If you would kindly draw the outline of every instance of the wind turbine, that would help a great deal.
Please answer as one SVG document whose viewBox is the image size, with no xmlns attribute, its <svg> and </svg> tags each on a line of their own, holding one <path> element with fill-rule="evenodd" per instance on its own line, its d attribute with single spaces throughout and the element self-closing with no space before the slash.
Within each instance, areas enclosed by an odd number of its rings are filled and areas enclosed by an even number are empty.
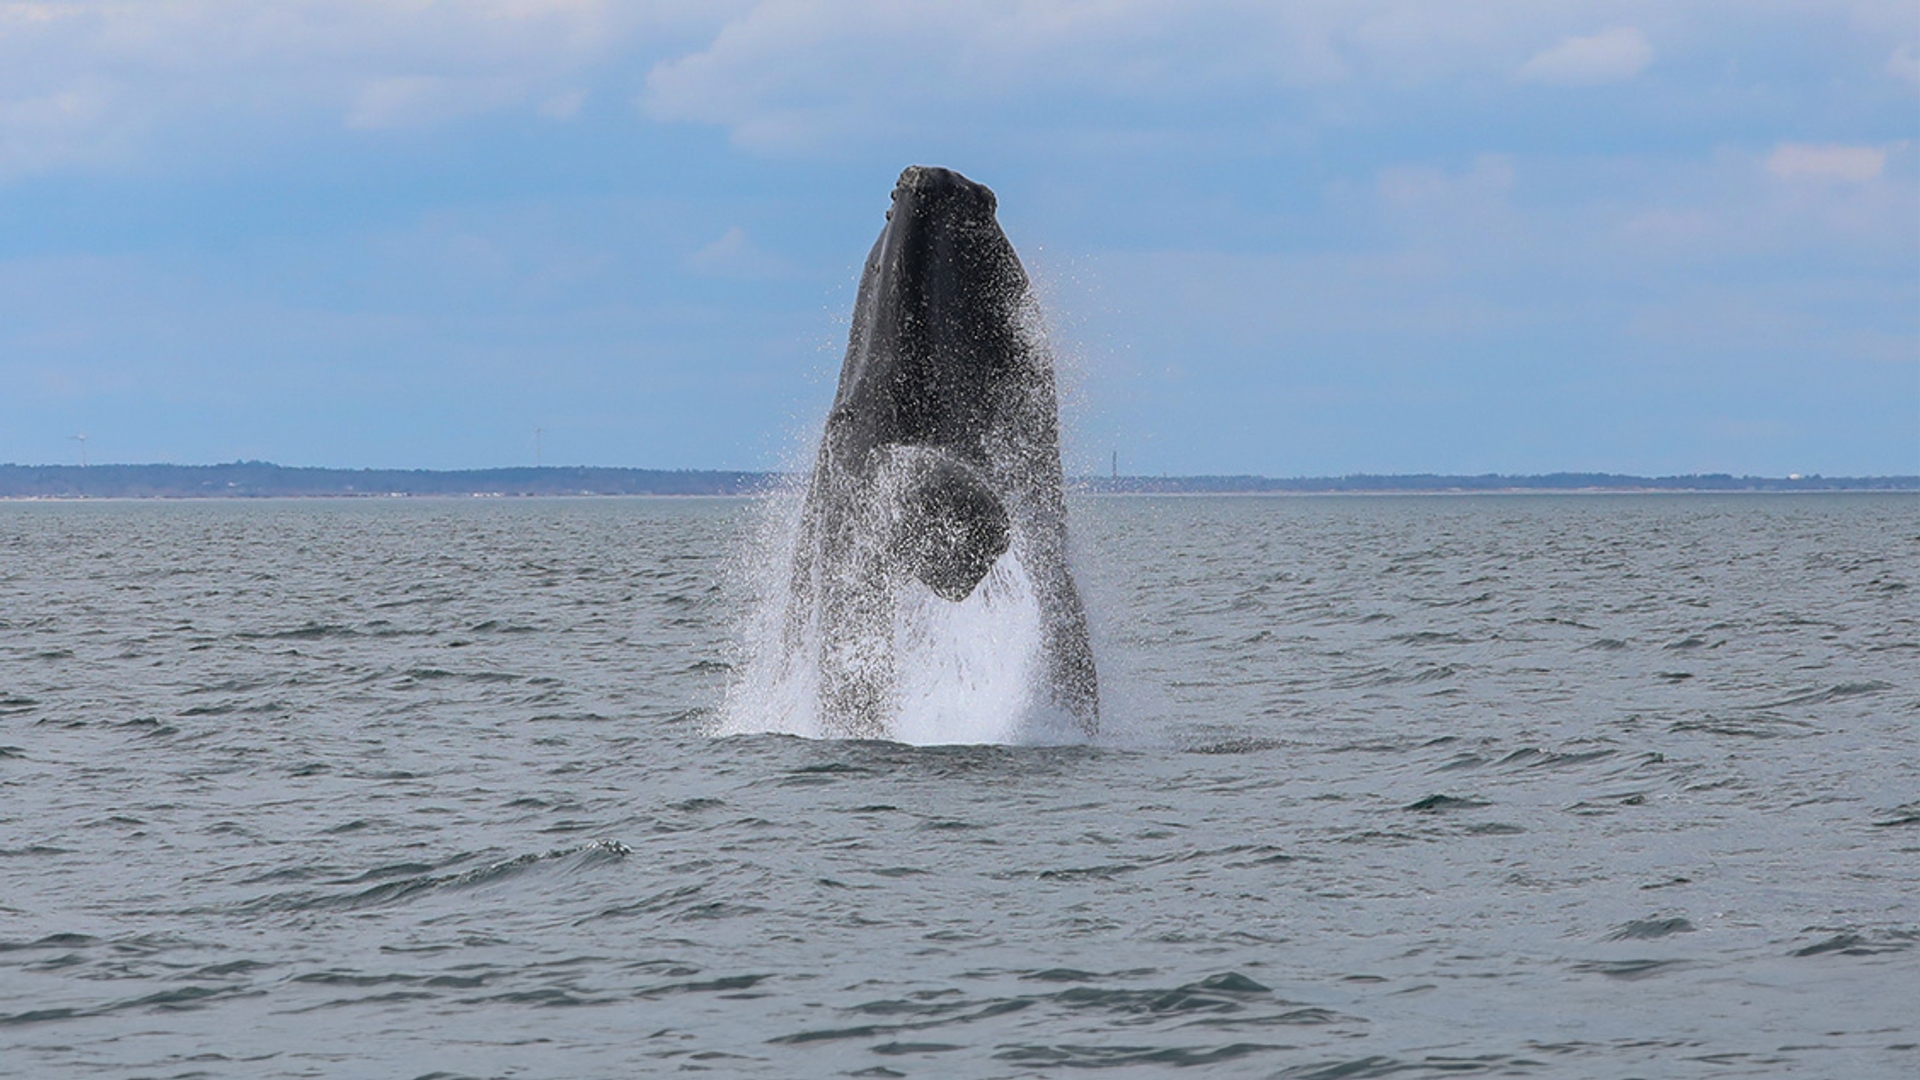
<svg viewBox="0 0 1920 1080">
<path fill-rule="evenodd" d="M 69 437 L 70 439 L 77 440 L 79 444 L 80 456 L 80 463 L 83 468 L 87 466 L 86 451 L 86 443 L 88 435 L 81 433 Z"/>
<path fill-rule="evenodd" d="M 536 468 L 541 467 L 541 440 L 544 430 L 542 427 L 536 426 L 534 437 L 535 446 Z"/>
</svg>

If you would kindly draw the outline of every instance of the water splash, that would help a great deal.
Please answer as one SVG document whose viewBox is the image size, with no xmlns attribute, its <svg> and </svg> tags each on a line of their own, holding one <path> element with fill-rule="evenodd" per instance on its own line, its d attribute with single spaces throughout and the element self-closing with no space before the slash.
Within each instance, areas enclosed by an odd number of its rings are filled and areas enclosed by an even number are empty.
<svg viewBox="0 0 1920 1080">
<path fill-rule="evenodd" d="M 1027 277 L 995 217 L 996 199 L 988 189 L 948 170 L 912 167 L 901 174 L 886 222 L 863 272 L 837 391 L 804 487 L 782 492 L 754 563 L 757 614 L 747 634 L 749 656 L 722 712 L 721 731 L 782 731 L 818 737 L 883 738 L 925 743 L 1082 740 L 1099 727 L 1098 683 L 1084 606 L 1070 570 L 1052 355 Z"/>
<path fill-rule="evenodd" d="M 1075 742 L 1085 738 L 1072 719 L 1050 703 L 1041 659 L 1043 636 L 1041 602 L 1032 577 L 1014 550 L 1000 556 L 972 594 L 960 602 L 947 601 L 910 576 L 896 585 L 897 600 L 886 640 L 867 643 L 892 665 L 891 739 L 915 745 Z M 820 659 L 825 645 L 817 618 L 808 620 L 793 637 L 788 573 L 798 536 L 803 491 L 796 485 L 770 498 L 763 521 L 734 568 L 755 598 L 742 636 L 744 657 L 729 688 L 714 733 L 724 735 L 770 732 L 817 738 L 832 736 L 820 711 Z"/>
</svg>

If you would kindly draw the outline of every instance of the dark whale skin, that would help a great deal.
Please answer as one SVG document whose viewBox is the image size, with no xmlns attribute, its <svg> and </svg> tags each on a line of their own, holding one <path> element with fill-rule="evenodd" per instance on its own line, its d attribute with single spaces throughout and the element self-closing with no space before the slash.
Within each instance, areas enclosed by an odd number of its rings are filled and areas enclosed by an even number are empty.
<svg viewBox="0 0 1920 1080">
<path fill-rule="evenodd" d="M 1083 603 L 1069 571 L 1054 375 L 1023 267 L 995 219 L 997 201 L 991 190 L 950 170 L 915 166 L 900 174 L 886 223 L 866 262 L 855 305 L 846 356 L 805 496 L 785 630 L 790 654 L 810 634 L 819 644 L 819 701 L 822 732 L 833 737 L 882 738 L 888 736 L 895 672 L 889 636 L 902 585 L 913 576 L 947 600 L 964 600 L 1005 550 L 1012 548 L 1033 580 L 1042 620 L 1042 669 L 1050 702 L 1089 736 L 1098 728 L 1097 681 Z"/>
</svg>

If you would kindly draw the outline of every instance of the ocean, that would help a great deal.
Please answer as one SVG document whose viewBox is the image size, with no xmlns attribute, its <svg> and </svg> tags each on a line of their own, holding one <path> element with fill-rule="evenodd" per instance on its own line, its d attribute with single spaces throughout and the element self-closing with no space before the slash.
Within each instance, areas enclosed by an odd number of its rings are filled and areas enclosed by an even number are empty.
<svg viewBox="0 0 1920 1080">
<path fill-rule="evenodd" d="M 1090 744 L 1030 745 L 994 721 L 914 728 L 911 743 L 826 741 L 761 729 L 738 693 L 767 504 L 751 499 L 416 499 L 0 503 L 0 1075 L 8 1077 L 1067 1077 L 1095 1068 L 1140 1077 L 1913 1077 L 1920 1068 L 1920 499 L 1905 494 L 1076 498 L 1076 567 L 1094 625 L 1104 729 Z"/>
</svg>

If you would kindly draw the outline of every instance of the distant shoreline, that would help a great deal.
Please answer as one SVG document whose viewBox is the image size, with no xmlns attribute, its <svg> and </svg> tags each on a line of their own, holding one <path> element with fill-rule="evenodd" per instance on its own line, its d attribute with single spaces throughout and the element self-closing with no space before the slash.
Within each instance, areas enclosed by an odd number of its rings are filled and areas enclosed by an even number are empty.
<svg viewBox="0 0 1920 1080">
<path fill-rule="evenodd" d="M 463 470 L 336 469 L 280 466 L 260 461 L 211 465 L 0 465 L 0 500 L 175 499 L 612 496 L 757 496 L 777 488 L 788 477 L 775 472 L 558 466 Z M 1920 475 L 1862 477 L 1701 475 L 1650 477 L 1603 473 L 1555 473 L 1525 475 L 1489 474 L 1471 476 L 1358 474 L 1340 477 L 1274 478 L 1255 476 L 1102 476 L 1069 478 L 1073 493 L 1106 495 L 1589 494 L 1856 492 L 1920 492 Z"/>
</svg>

